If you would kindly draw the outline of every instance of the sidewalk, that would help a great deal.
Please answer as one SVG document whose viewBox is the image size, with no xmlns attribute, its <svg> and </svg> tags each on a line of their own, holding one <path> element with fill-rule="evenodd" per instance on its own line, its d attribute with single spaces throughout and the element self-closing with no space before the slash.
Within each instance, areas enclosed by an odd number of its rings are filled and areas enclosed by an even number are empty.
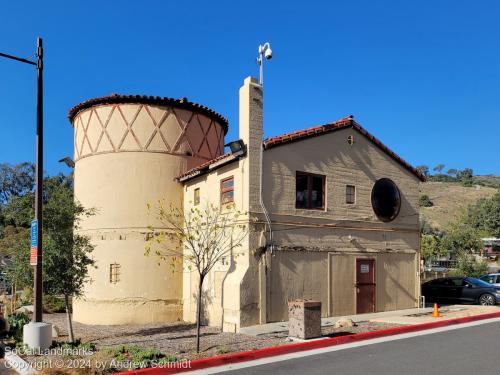
<svg viewBox="0 0 500 375">
<path fill-rule="evenodd" d="M 500 306 L 455 305 L 440 307 L 442 318 L 432 318 L 433 307 L 421 308 L 416 308 L 383 312 L 343 316 L 322 318 L 322 327 L 326 327 L 334 325 L 340 318 L 345 318 L 350 319 L 356 323 L 370 321 L 370 322 L 389 323 L 407 325 L 432 322 L 441 319 L 443 320 L 493 312 L 500 312 Z M 284 332 L 288 331 L 288 322 L 277 322 L 245 327 L 240 329 L 240 333 L 255 336 Z"/>
</svg>

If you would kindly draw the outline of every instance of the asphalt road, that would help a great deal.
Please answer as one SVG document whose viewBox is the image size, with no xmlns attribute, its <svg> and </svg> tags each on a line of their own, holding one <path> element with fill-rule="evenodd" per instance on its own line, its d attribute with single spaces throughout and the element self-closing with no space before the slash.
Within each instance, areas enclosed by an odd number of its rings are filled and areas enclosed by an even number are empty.
<svg viewBox="0 0 500 375">
<path fill-rule="evenodd" d="M 231 371 L 223 373 L 228 374 L 269 374 L 278 375 L 282 374 L 291 375 L 297 374 L 368 375 L 407 375 L 411 374 L 426 375 L 460 375 L 464 374 L 485 375 L 500 374 L 500 321 L 477 326 L 464 328 L 421 336 L 364 346 L 299 358 Z"/>
</svg>

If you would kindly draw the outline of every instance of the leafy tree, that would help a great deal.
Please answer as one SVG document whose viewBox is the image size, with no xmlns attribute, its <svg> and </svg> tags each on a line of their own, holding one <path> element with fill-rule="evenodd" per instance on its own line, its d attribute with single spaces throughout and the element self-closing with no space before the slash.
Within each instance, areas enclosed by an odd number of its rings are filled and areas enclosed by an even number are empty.
<svg viewBox="0 0 500 375">
<path fill-rule="evenodd" d="M 424 234 L 421 238 L 421 256 L 424 260 L 426 264 L 427 263 L 440 257 L 446 254 L 446 250 L 441 246 L 440 239 L 438 236 L 430 234 Z"/>
<path fill-rule="evenodd" d="M 459 218 L 456 222 L 448 226 L 443 237 L 441 242 L 444 249 L 455 253 L 456 254 L 468 254 L 480 250 L 483 246 L 479 232 L 474 228 L 465 224 L 463 218 Z"/>
<path fill-rule="evenodd" d="M 168 229 L 159 233 L 152 228 L 154 235 L 147 243 L 145 255 L 149 255 L 152 250 L 162 261 L 169 261 L 174 272 L 177 268 L 177 264 L 182 263 L 190 270 L 194 269 L 198 274 L 197 313 L 196 322 L 197 326 L 196 343 L 196 351 L 200 352 L 200 329 L 202 305 L 202 291 L 205 278 L 215 265 L 226 257 L 234 257 L 238 255 L 235 251 L 240 247 L 247 233 L 246 227 L 240 220 L 242 213 L 235 209 L 234 205 L 223 207 L 218 207 L 212 204 L 208 204 L 202 209 L 195 207 L 185 211 L 173 206 L 165 207 L 165 202 L 160 200 L 155 217 Z M 147 209 L 151 209 L 149 203 Z"/>
<path fill-rule="evenodd" d="M 451 168 L 452 169 L 447 169 L 449 170 L 445 173 L 453 177 L 457 177 L 456 176 L 458 172 L 457 169 Z"/>
<path fill-rule="evenodd" d="M 444 164 L 440 164 L 436 165 L 433 169 L 433 171 L 439 174 L 441 174 L 441 173 L 445 166 Z"/>
<path fill-rule="evenodd" d="M 429 167 L 426 165 L 418 165 L 420 166 L 416 166 L 415 169 L 424 176 L 426 177 L 429 176 Z"/>
<path fill-rule="evenodd" d="M 14 166 L 4 163 L 0 164 L 0 204 L 4 204 L 13 196 L 21 196 L 33 190 L 34 184 L 35 169 L 33 164 L 25 162 Z"/>
<path fill-rule="evenodd" d="M 43 261 L 44 293 L 64 296 L 70 340 L 74 341 L 71 316 L 70 298 L 81 296 L 83 285 L 88 279 L 88 267 L 95 265 L 90 256 L 93 248 L 88 237 L 73 232 L 78 229 L 81 218 L 93 214 L 93 210 L 86 209 L 74 200 L 72 179 L 63 175 L 44 178 L 43 207 L 43 225 L 44 231 L 43 246 L 44 256 Z M 33 212 L 34 196 L 29 192 L 22 196 L 11 196 L 6 205 L 5 212 L 6 221 L 11 225 L 6 228 L 6 234 L 0 241 L 0 249 L 11 256 L 7 269 L 7 279 L 19 288 L 31 288 L 33 284 L 33 268 L 29 263 L 30 235 L 29 227 Z"/>
<path fill-rule="evenodd" d="M 457 264 L 456 268 L 452 272 L 453 275 L 474 277 L 476 278 L 487 273 L 488 271 L 488 265 L 486 261 L 482 260 L 476 260 L 471 254 L 465 253 L 460 253 L 457 259 Z"/>
<path fill-rule="evenodd" d="M 93 215 L 95 210 L 87 209 L 74 200 L 71 180 L 67 179 L 49 188 L 47 202 L 44 208 L 44 222 L 47 233 L 47 241 L 44 252 L 44 288 L 47 293 L 53 295 L 64 295 L 70 341 L 74 343 L 74 338 L 71 314 L 70 299 L 82 296 L 84 283 L 89 280 L 88 268 L 94 266 L 95 262 L 90 256 L 94 248 L 89 237 L 77 233 L 82 217 Z"/>
<path fill-rule="evenodd" d="M 465 223 L 479 231 L 482 236 L 491 236 L 500 238 L 500 190 L 490 198 L 481 199 L 474 204 L 470 205 L 467 211 L 465 219 Z"/>
<path fill-rule="evenodd" d="M 420 196 L 419 201 L 419 206 L 422 207 L 429 207 L 433 206 L 433 202 L 431 200 L 428 195 L 424 194 Z"/>
<path fill-rule="evenodd" d="M 473 185 L 473 170 L 470 168 L 466 168 L 457 172 L 457 179 L 461 182 L 463 186 L 469 186 L 469 187 Z"/>
</svg>

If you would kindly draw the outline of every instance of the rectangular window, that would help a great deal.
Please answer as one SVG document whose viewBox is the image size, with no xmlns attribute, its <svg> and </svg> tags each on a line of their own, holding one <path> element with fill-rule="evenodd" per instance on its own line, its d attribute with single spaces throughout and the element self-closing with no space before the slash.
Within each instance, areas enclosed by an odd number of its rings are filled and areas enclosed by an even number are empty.
<svg viewBox="0 0 500 375">
<path fill-rule="evenodd" d="M 221 183 L 221 203 L 224 204 L 234 202 L 234 177 L 232 176 L 230 177 L 222 180 Z"/>
<path fill-rule="evenodd" d="M 193 199 L 194 205 L 198 205 L 200 202 L 200 188 L 195 188 L 194 191 L 194 197 Z"/>
<path fill-rule="evenodd" d="M 110 264 L 110 275 L 109 273 L 110 283 L 117 284 L 120 280 L 120 268 L 121 268 L 120 264 L 114 263 L 112 264 Z"/>
<path fill-rule="evenodd" d="M 324 209 L 325 205 L 324 203 L 325 195 L 325 183 L 326 177 L 322 175 L 319 175 L 302 172 L 296 172 L 296 208 L 313 209 Z"/>
<path fill-rule="evenodd" d="M 351 185 L 346 185 L 346 203 L 349 204 L 354 204 L 356 199 L 356 191 L 355 186 Z"/>
</svg>

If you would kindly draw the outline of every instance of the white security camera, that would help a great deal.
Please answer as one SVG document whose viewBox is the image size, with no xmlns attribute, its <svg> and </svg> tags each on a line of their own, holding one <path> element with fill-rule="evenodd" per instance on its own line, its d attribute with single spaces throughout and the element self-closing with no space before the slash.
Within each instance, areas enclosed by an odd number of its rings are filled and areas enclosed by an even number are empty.
<svg viewBox="0 0 500 375">
<path fill-rule="evenodd" d="M 271 48 L 267 48 L 264 54 L 265 58 L 268 60 L 272 59 L 272 52 Z"/>
</svg>

